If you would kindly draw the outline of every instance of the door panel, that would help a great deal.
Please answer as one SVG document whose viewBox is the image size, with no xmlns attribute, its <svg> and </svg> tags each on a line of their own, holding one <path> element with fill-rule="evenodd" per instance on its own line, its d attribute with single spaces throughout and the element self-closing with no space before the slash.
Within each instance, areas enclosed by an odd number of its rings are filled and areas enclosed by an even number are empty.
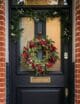
<svg viewBox="0 0 80 104">
<path fill-rule="evenodd" d="M 16 81 L 16 94 L 17 100 L 16 104 L 28 104 L 26 103 L 31 104 L 64 104 L 64 99 L 63 101 L 64 93 L 64 75 L 56 75 L 50 76 L 51 78 L 51 82 L 49 83 L 31 83 L 30 80 L 30 76 L 25 76 L 21 75 L 23 76 L 19 76 L 14 79 L 16 79 L 15 83 Z"/>
<path fill-rule="evenodd" d="M 63 97 L 63 93 L 60 93 L 64 91 L 60 91 L 62 90 L 58 88 L 59 89 L 51 89 L 53 90 L 48 89 L 44 88 L 46 89 L 36 89 L 38 88 L 34 89 L 34 88 L 29 89 L 25 88 L 26 89 L 20 88 L 19 88 L 17 92 L 17 104 L 63 104 L 64 100 L 61 100 L 62 97 L 63 99 L 62 95 Z"/>
</svg>

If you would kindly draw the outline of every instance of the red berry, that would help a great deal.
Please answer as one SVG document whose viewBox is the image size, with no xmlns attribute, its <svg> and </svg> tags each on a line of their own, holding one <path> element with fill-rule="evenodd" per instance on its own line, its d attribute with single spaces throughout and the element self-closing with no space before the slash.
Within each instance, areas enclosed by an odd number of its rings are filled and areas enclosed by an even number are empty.
<svg viewBox="0 0 80 104">
<path fill-rule="evenodd" d="M 33 62 L 32 64 L 32 68 L 34 69 L 35 68 L 35 64 Z"/>
<path fill-rule="evenodd" d="M 55 58 L 53 57 L 51 57 L 50 60 L 51 63 L 55 63 Z"/>
<path fill-rule="evenodd" d="M 42 67 L 41 69 L 38 69 L 38 71 L 41 75 L 43 72 Z"/>
<path fill-rule="evenodd" d="M 29 48 L 25 47 L 24 46 L 23 51 L 28 51 L 28 49 Z"/>
<path fill-rule="evenodd" d="M 32 41 L 30 41 L 29 46 L 31 48 L 35 47 L 35 43 Z"/>
<path fill-rule="evenodd" d="M 28 58 L 28 54 L 24 51 L 22 55 L 23 58 Z"/>
<path fill-rule="evenodd" d="M 56 51 L 56 47 L 51 44 L 50 49 L 52 51 Z"/>
<path fill-rule="evenodd" d="M 44 40 L 40 40 L 40 45 L 44 46 L 45 45 L 48 43 Z"/>
<path fill-rule="evenodd" d="M 51 68 L 53 65 L 54 64 L 50 62 L 49 61 L 46 65 L 47 68 Z"/>
</svg>

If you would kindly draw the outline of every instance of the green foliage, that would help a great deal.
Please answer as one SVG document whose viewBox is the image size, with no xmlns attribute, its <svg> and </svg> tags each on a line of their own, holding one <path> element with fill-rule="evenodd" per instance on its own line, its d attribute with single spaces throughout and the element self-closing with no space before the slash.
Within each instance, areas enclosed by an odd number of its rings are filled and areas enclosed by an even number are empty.
<svg viewBox="0 0 80 104">
<path fill-rule="evenodd" d="M 11 17 L 11 22 L 10 27 L 11 37 L 13 40 L 18 39 L 20 38 L 21 34 L 21 33 L 23 30 L 23 28 L 20 28 L 19 25 L 20 18 L 19 13 L 18 11 L 14 12 L 16 11 L 13 11 Z"/>
<path fill-rule="evenodd" d="M 11 33 L 16 34 L 11 36 L 11 37 L 15 39 L 19 38 L 21 33 L 23 29 L 19 27 L 19 22 L 21 17 L 26 16 L 30 17 L 31 20 L 31 18 L 34 19 L 37 23 L 40 19 L 40 21 L 45 21 L 49 16 L 52 20 L 53 19 L 56 17 L 60 17 L 61 19 L 61 30 L 64 32 L 61 33 L 62 37 L 61 35 L 62 39 L 68 40 L 67 41 L 71 39 L 71 31 L 70 33 L 71 27 L 69 26 L 71 26 L 69 18 L 69 11 L 67 11 L 63 9 L 62 11 L 62 9 L 60 10 L 55 8 L 53 9 L 41 10 L 37 10 L 26 8 L 28 9 L 20 8 L 16 8 L 16 10 L 13 10 L 11 16 L 11 27 L 10 25 L 11 29 L 10 27 Z M 50 44 L 50 41 L 49 42 Z"/>
</svg>

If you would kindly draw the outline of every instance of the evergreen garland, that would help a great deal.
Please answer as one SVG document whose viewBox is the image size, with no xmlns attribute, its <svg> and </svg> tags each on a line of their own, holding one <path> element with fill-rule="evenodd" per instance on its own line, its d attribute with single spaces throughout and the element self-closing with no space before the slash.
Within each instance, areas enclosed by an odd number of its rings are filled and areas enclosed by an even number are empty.
<svg viewBox="0 0 80 104">
<path fill-rule="evenodd" d="M 20 38 L 21 33 L 23 29 L 19 27 L 19 21 L 21 17 L 26 17 L 27 16 L 33 19 L 37 22 L 40 20 L 43 21 L 49 17 L 52 19 L 55 17 L 61 17 L 61 22 L 63 33 L 61 34 L 63 39 L 67 40 L 67 41 L 71 39 L 71 32 L 70 34 L 71 26 L 70 28 L 71 24 L 69 20 L 69 11 L 68 11 L 64 9 L 61 9 L 57 8 L 59 9 L 53 8 L 55 9 L 51 9 L 39 10 L 41 9 L 38 10 L 27 8 L 26 9 L 22 8 L 16 8 L 16 9 L 12 11 L 11 16 L 11 24 L 10 28 L 11 34 L 11 38 L 15 40 Z"/>
</svg>

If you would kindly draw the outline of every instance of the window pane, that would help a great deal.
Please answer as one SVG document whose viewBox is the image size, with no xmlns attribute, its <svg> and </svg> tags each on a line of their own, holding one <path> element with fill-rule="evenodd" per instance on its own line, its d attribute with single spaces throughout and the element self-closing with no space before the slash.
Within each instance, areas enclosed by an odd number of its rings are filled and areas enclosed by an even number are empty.
<svg viewBox="0 0 80 104">
<path fill-rule="evenodd" d="M 55 45 L 57 48 L 57 50 L 59 54 L 59 60 L 54 64 L 56 65 L 52 66 L 54 67 L 48 70 L 56 71 L 60 71 L 61 61 L 61 24 L 60 19 L 58 16 L 57 18 L 53 18 L 53 19 L 48 18 L 46 22 L 46 33 L 48 36 L 48 38 L 53 39 L 51 40 L 55 41 Z"/>
<path fill-rule="evenodd" d="M 25 4 L 28 5 L 57 5 L 58 4 L 58 0 L 25 0 Z"/>
<path fill-rule="evenodd" d="M 23 29 L 23 31 L 21 35 L 20 47 L 20 51 L 22 54 L 23 47 L 27 45 L 27 41 L 28 42 L 34 38 L 34 23 L 33 19 L 27 18 L 29 17 L 25 17 L 21 19 L 21 23 L 20 24 Z"/>
<path fill-rule="evenodd" d="M 38 33 L 40 33 L 41 32 L 42 34 L 42 22 L 39 22 L 38 25 L 37 29 L 38 27 Z"/>
<path fill-rule="evenodd" d="M 15 4 L 19 5 L 17 4 L 24 5 L 60 5 L 58 4 L 63 5 L 65 5 L 63 4 L 67 1 L 63 0 L 11 0 L 13 5 L 17 5 Z M 64 1 L 65 1 L 65 2 L 64 3 Z"/>
<path fill-rule="evenodd" d="M 34 38 L 34 23 L 33 19 L 26 17 L 25 17 L 21 19 L 20 25 L 23 29 L 23 31 L 21 35 L 20 46 L 20 54 L 22 54 L 24 46 L 26 47 L 28 42 Z M 21 65 L 20 71 L 27 71 L 28 70 L 27 66 L 22 64 L 22 61 L 21 63 L 20 67 Z M 29 68 L 29 70 L 30 70 L 30 69 Z M 31 68 L 31 70 L 32 70 L 32 69 Z"/>
<path fill-rule="evenodd" d="M 46 31 L 46 35 L 48 35 L 48 38 L 53 40 L 54 42 L 55 40 L 55 46 L 56 46 L 59 58 L 59 60 L 54 64 L 52 68 L 48 69 L 48 71 L 60 71 L 61 67 L 60 69 L 61 63 L 61 24 L 60 19 L 58 16 L 57 18 L 53 18 L 53 19 L 48 18 L 46 21 L 46 27 L 45 25 Z M 35 24 L 34 20 L 27 17 L 25 17 L 21 19 L 20 26 L 24 29 L 21 35 L 20 46 L 20 55 L 23 51 L 23 47 L 28 45 L 26 44 L 30 42 L 29 41 L 34 39 L 35 35 L 35 27 L 33 26 L 35 26 L 34 22 Z M 34 70 L 26 65 L 28 64 L 24 64 L 21 63 L 20 67 L 21 66 L 20 70 L 23 71 L 30 71 Z M 39 53 L 39 57 L 41 54 L 42 53 Z M 43 25 L 38 24 L 41 26 Z M 41 27 L 40 29 L 42 29 Z"/>
</svg>

